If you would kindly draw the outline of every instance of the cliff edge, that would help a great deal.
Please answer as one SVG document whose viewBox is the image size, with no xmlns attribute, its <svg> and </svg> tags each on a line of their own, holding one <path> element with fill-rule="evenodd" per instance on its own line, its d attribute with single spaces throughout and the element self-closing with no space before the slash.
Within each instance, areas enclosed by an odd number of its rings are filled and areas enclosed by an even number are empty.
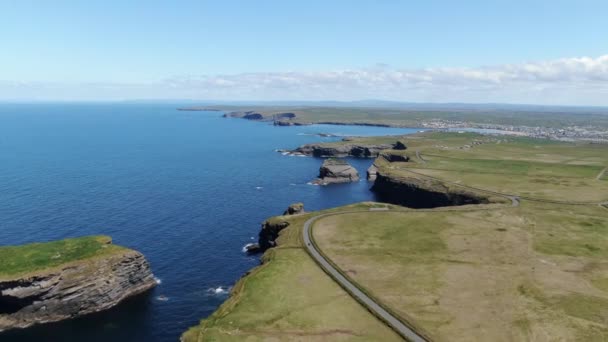
<svg viewBox="0 0 608 342">
<path fill-rule="evenodd" d="M 148 263 L 143 255 L 139 252 L 111 244 L 111 238 L 104 236 L 90 236 L 45 243 L 38 243 L 19 246 L 0 247 L 0 331 L 18 328 L 23 328 L 36 324 L 59 321 L 109 309 L 127 298 L 153 288 L 156 284 Z"/>
</svg>

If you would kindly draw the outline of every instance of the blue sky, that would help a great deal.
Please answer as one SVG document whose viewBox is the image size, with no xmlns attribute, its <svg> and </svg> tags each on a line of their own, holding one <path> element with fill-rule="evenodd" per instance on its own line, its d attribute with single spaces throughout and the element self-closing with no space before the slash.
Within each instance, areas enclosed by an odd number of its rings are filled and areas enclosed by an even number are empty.
<svg viewBox="0 0 608 342">
<path fill-rule="evenodd" d="M 406 101 L 513 102 L 571 104 L 607 104 L 608 61 L 601 57 L 608 54 L 608 1 L 398 1 L 394 0 L 358 1 L 112 1 L 0 1 L 0 99 L 108 100 L 126 98 L 175 98 L 257 100 L 381 98 Z M 486 73 L 494 72 L 482 79 L 494 82 L 492 89 L 486 84 L 472 84 L 478 73 Z M 521 85 L 511 83 L 525 81 L 529 91 L 521 92 Z M 538 68 L 554 67 L 538 76 Z M 500 75 L 515 68 L 517 75 Z M 256 84 L 235 86 L 241 80 Z M 526 70 L 536 70 L 537 74 L 525 75 Z M 564 72 L 569 80 L 556 79 Z"/>
</svg>

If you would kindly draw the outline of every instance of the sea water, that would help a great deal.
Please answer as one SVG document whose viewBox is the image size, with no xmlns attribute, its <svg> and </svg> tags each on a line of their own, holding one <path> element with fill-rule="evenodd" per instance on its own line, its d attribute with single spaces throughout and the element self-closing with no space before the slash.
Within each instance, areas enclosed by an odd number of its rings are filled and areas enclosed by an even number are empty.
<svg viewBox="0 0 608 342">
<path fill-rule="evenodd" d="M 256 241 L 261 222 L 268 217 L 280 214 L 292 202 L 303 202 L 309 211 L 374 199 L 364 175 L 372 161 L 368 159 L 350 159 L 363 178 L 359 183 L 325 186 L 314 186 L 306 184 L 317 176 L 322 159 L 284 156 L 274 150 L 294 148 L 304 143 L 336 141 L 339 137 L 318 137 L 318 133 L 341 135 L 388 135 L 414 133 L 416 129 L 324 125 L 277 127 L 265 123 L 223 118 L 220 112 L 193 112 L 177 111 L 178 104 L 51 104 L 0 104 L 0 245 L 12 245 L 96 234 L 110 235 L 115 243 L 141 251 L 150 262 L 158 283 L 154 290 L 131 299 L 110 310 L 76 319 L 0 334 L 0 341 L 176 341 L 185 330 L 210 314 L 228 297 L 230 288 L 246 271 L 259 264 L 259 258 L 242 252 L 243 245 Z"/>
</svg>

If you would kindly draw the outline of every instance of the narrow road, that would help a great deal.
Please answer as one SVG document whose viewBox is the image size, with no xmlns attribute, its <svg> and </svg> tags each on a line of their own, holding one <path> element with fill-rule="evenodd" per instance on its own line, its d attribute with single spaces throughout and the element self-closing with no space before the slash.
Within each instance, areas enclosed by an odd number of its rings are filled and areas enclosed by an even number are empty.
<svg viewBox="0 0 608 342">
<path fill-rule="evenodd" d="M 597 175 L 596 180 L 601 180 L 608 169 L 608 167 L 606 168 L 605 168 Z"/>
<path fill-rule="evenodd" d="M 426 164 L 426 162 L 421 155 L 419 151 L 420 150 L 416 150 L 416 155 L 417 159 L 418 159 L 423 163 L 421 164 Z"/>
<path fill-rule="evenodd" d="M 303 234 L 304 243 L 308 252 L 315 261 L 337 282 L 369 310 L 382 319 L 403 337 L 408 341 L 417 342 L 425 342 L 428 340 L 406 325 L 397 318 L 383 308 L 371 298 L 361 291 L 335 268 L 328 261 L 317 249 L 311 238 L 311 233 L 310 228 L 315 221 L 321 218 L 332 215 L 350 213 L 348 212 L 335 213 L 325 214 L 313 217 L 306 221 L 304 225 Z M 362 212 L 360 211 L 352 211 L 355 212 Z"/>
</svg>

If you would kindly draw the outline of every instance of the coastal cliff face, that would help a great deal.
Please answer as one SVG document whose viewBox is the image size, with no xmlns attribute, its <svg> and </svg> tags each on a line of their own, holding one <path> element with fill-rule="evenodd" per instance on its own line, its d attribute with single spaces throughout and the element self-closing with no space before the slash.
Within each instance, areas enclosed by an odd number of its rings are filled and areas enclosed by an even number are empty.
<svg viewBox="0 0 608 342">
<path fill-rule="evenodd" d="M 346 183 L 359 181 L 359 175 L 356 169 L 346 162 L 347 161 L 336 159 L 326 159 L 323 163 L 319 171 L 319 177 L 312 184 L 326 185 L 336 183 Z"/>
<path fill-rule="evenodd" d="M 241 118 L 251 120 L 263 120 L 264 116 L 260 113 L 253 111 L 247 111 L 243 112 L 232 112 L 224 114 L 223 117 Z"/>
<path fill-rule="evenodd" d="M 405 206 L 413 208 L 430 208 L 448 206 L 489 203 L 489 199 L 481 195 L 471 192 L 459 189 L 451 189 L 439 182 L 433 180 L 414 177 L 397 177 L 384 175 L 381 170 L 375 169 L 375 181 L 371 190 L 375 192 L 381 201 Z"/>
<path fill-rule="evenodd" d="M 0 279 L 0 331 L 16 328 L 24 328 L 35 324 L 58 321 L 104 310 L 112 307 L 128 297 L 141 293 L 154 287 L 156 283 L 148 263 L 142 254 L 125 248 L 123 252 L 72 262 L 48 271 L 41 271 L 23 276 L 10 279 Z"/>
<path fill-rule="evenodd" d="M 394 148 L 396 144 L 370 144 L 368 145 L 344 143 L 345 144 L 307 144 L 299 147 L 291 152 L 295 154 L 299 154 L 317 157 L 335 157 L 340 158 L 347 157 L 370 158 L 378 157 L 381 151 Z"/>
</svg>

